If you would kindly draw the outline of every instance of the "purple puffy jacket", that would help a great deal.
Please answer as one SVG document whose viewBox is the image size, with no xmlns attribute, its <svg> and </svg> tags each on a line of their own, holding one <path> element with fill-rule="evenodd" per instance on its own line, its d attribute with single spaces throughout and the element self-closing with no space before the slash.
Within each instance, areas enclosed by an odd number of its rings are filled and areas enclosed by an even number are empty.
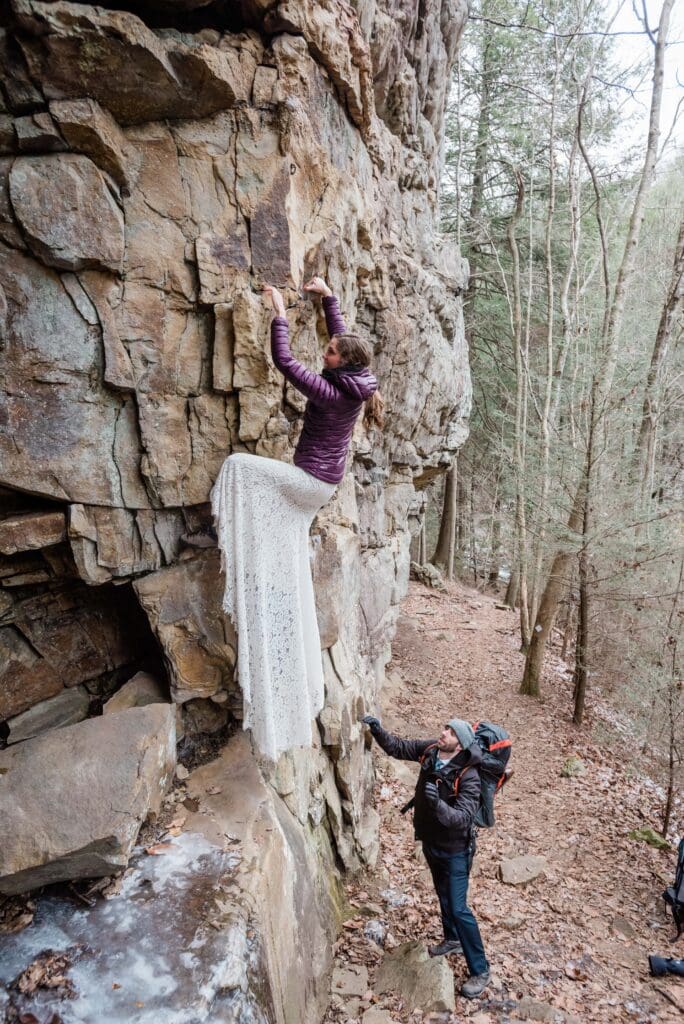
<svg viewBox="0 0 684 1024">
<path fill-rule="evenodd" d="M 295 451 L 294 463 L 311 475 L 326 482 L 337 484 L 343 479 L 347 454 L 354 425 L 365 402 L 377 389 L 377 380 L 367 368 L 355 370 L 344 366 L 323 376 L 308 369 L 296 360 L 290 351 L 288 321 L 282 317 L 274 317 L 271 326 L 271 349 L 274 363 L 288 381 L 308 399 L 300 438 Z M 346 329 L 339 309 L 338 300 L 333 296 L 325 296 L 323 301 L 329 337 L 344 333 Z"/>
</svg>

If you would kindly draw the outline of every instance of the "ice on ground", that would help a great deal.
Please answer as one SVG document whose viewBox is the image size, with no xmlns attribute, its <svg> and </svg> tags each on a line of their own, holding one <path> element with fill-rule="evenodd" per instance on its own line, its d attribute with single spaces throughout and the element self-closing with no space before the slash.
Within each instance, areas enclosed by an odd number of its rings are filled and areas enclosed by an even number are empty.
<svg viewBox="0 0 684 1024">
<path fill-rule="evenodd" d="M 263 1019 L 257 1006 L 248 1006 L 247 974 L 253 954 L 246 941 L 246 922 L 230 897 L 240 855 L 217 848 L 199 834 L 183 833 L 157 856 L 137 852 L 118 894 L 87 909 L 75 908 L 72 899 L 50 895 L 39 900 L 33 923 L 17 935 L 0 936 L 0 1010 L 15 1004 L 21 1013 L 34 1012 L 41 1020 L 47 1009 L 57 1011 L 64 1024 L 101 1021 L 113 1024 L 198 1024 L 232 1020 L 239 1001 L 245 1022 Z M 40 990 L 32 996 L 22 996 L 8 986 L 45 949 L 62 952 L 76 946 L 82 947 L 66 973 L 76 989 L 74 999 L 59 999 L 52 990 Z"/>
</svg>

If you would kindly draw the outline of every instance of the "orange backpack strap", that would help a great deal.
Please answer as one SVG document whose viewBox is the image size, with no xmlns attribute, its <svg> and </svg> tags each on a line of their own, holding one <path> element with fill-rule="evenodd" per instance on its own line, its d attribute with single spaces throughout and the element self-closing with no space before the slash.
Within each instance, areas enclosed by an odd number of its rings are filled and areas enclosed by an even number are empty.
<svg viewBox="0 0 684 1024">
<path fill-rule="evenodd" d="M 461 771 L 454 779 L 453 787 L 454 795 L 458 795 L 459 785 L 461 779 L 470 768 L 474 767 L 473 765 L 467 764 Z"/>
<path fill-rule="evenodd" d="M 428 755 L 428 753 L 438 747 L 438 743 L 436 742 L 431 744 L 425 749 L 423 753 L 419 759 L 420 764 L 422 765 L 426 759 Z"/>
</svg>

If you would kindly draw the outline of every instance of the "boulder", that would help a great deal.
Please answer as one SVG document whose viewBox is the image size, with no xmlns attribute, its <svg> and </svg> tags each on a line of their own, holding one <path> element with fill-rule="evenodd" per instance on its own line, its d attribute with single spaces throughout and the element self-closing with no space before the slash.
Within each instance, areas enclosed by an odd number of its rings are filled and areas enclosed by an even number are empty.
<svg viewBox="0 0 684 1024">
<path fill-rule="evenodd" d="M 151 704 L 168 703 L 168 699 L 159 680 L 149 673 L 142 671 L 137 673 L 122 686 L 104 705 L 102 714 L 107 715 L 135 707 L 142 707 Z"/>
<path fill-rule="evenodd" d="M 394 950 L 385 954 L 378 970 L 375 988 L 379 994 L 388 993 L 403 1000 L 408 1007 L 420 1009 L 425 1015 L 434 1012 L 454 1011 L 455 1007 L 454 982 L 453 975 L 444 958 L 430 958 L 424 945 L 416 940 L 401 945 Z"/>
<path fill-rule="evenodd" d="M 26 711 L 8 721 L 9 731 L 8 744 L 14 744 L 54 729 L 76 724 L 87 717 L 91 698 L 84 686 L 79 686 L 65 690 L 53 697 L 34 705 Z"/>
<path fill-rule="evenodd" d="M 0 627 L 0 721 L 13 717 L 59 693 L 63 688 L 60 674 L 51 663 L 52 659 L 44 658 L 33 646 L 30 635 L 26 636 L 23 630 L 13 623 Z"/>
<path fill-rule="evenodd" d="M 515 1015 L 523 1020 L 527 1020 L 545 1022 L 555 1022 L 559 1012 L 551 1004 L 525 996 L 515 1006 Z"/>
<path fill-rule="evenodd" d="M 650 827 L 646 827 L 629 831 L 628 838 L 638 841 L 643 842 L 659 850 L 670 851 L 672 848 L 670 843 Z"/>
<path fill-rule="evenodd" d="M 124 253 L 124 222 L 122 213 L 113 198 L 101 173 L 94 163 L 85 156 L 67 153 L 41 157 L 21 157 L 14 162 L 9 177 L 10 194 L 15 214 L 30 248 L 43 263 L 63 270 L 79 270 L 92 266 L 117 272 L 121 269 Z"/>
<path fill-rule="evenodd" d="M 108 933 L 109 974 L 94 959 L 76 1013 L 115 1024 L 130 1019 L 131 989 L 114 989 L 122 949 L 128 965 L 144 958 L 152 967 L 139 987 L 140 1020 L 220 1020 L 221 1014 L 315 1024 L 325 1012 L 335 931 L 344 915 L 337 868 L 361 869 L 377 851 L 377 816 L 369 810 L 373 765 L 358 718 L 373 707 L 409 572 L 408 527 L 425 512 L 416 490 L 445 470 L 464 437 L 471 396 L 460 297 L 468 273 L 451 240 L 440 241 L 437 186 L 448 67 L 466 15 L 466 0 L 443 0 L 405 18 L 406 0 L 243 0 L 239 3 L 167 0 L 106 4 L 15 0 L 2 6 L 0 148 L 0 274 L 0 424 L 0 484 L 30 497 L 26 509 L 44 498 L 71 507 L 69 540 L 7 568 L 14 591 L 0 637 L 0 714 L 13 716 L 62 691 L 65 681 L 106 698 L 146 660 L 151 626 L 161 646 L 183 726 L 213 728 L 241 710 L 241 693 L 234 679 L 235 637 L 222 612 L 218 553 L 196 557 L 179 542 L 178 525 L 189 531 L 227 453 L 242 449 L 290 462 L 300 428 L 305 399 L 274 371 L 269 351 L 270 312 L 258 290 L 265 279 L 284 286 L 294 355 L 318 369 L 327 334 L 321 304 L 300 292 L 305 278 L 324 269 L 349 325 L 367 329 L 389 414 L 384 432 L 356 426 L 345 479 L 317 525 L 316 591 L 324 644 L 326 700 L 314 749 L 289 760 L 264 782 L 245 733 L 217 782 L 217 800 L 193 792 L 202 826 L 222 854 L 227 844 L 245 856 L 240 929 L 219 928 L 216 944 L 192 945 L 206 934 L 217 878 L 202 884 L 203 848 L 182 893 L 165 884 L 162 853 L 115 921 L 122 924 L 136 899 L 159 886 L 124 935 Z M 46 204 L 69 166 L 75 207 L 57 220 Z M 15 162 L 40 183 L 29 202 L 11 202 L 9 180 Z M 224 729 L 195 745 L 205 751 L 225 741 Z M 140 603 L 150 617 L 142 634 L 136 629 Z M 168 944 L 174 912 L 182 921 Z M 94 237 L 81 244 L 86 219 Z"/>
<path fill-rule="evenodd" d="M 384 948 L 388 930 L 387 924 L 381 920 L 376 918 L 371 918 L 364 927 L 364 937 L 379 946 Z"/>
<path fill-rule="evenodd" d="M 331 994 L 343 997 L 348 997 L 352 996 L 363 997 L 368 990 L 368 969 L 364 965 L 354 964 L 345 968 L 337 967 L 333 970 L 331 985 Z"/>
<path fill-rule="evenodd" d="M 566 759 L 561 769 L 561 776 L 565 778 L 570 778 L 586 774 L 586 766 L 582 760 L 576 755 L 572 755 Z"/>
<path fill-rule="evenodd" d="M 33 153 L 63 151 L 68 147 L 49 113 L 43 112 L 18 118 L 13 122 L 18 146 L 20 152 Z"/>
<path fill-rule="evenodd" d="M 87 156 L 101 169 L 109 173 L 119 186 L 125 189 L 129 187 L 130 170 L 126 153 L 127 145 L 125 137 L 119 126 L 109 112 L 93 99 L 85 97 L 74 100 L 55 100 L 50 105 L 50 113 L 59 126 L 62 135 L 72 150 Z"/>
<path fill-rule="evenodd" d="M 138 579 L 134 585 L 139 599 L 162 646 L 169 667 L 172 699 L 179 703 L 198 698 L 209 697 L 223 690 L 231 689 L 236 658 L 236 639 L 232 628 L 222 609 L 223 582 L 220 572 L 219 550 L 208 550 L 185 562 Z"/>
<path fill-rule="evenodd" d="M 500 880 L 506 884 L 517 886 L 522 886 L 526 885 L 535 879 L 545 874 L 548 865 L 546 857 L 537 855 L 523 855 L 505 860 L 500 862 L 498 870 Z"/>
<path fill-rule="evenodd" d="M 320 56 L 328 73 L 343 97 L 351 116 L 360 129 L 365 131 L 370 127 L 373 105 L 373 72 L 370 50 L 360 31 L 356 13 L 351 5 L 341 5 L 334 0 L 283 0 L 278 5 L 278 20 L 288 31 L 303 35 L 309 47 Z"/>
<path fill-rule="evenodd" d="M 10 555 L 20 552 L 47 547 L 60 543 L 66 538 L 66 528 L 64 512 L 59 511 L 11 515 L 0 521 L 0 553 Z"/>
<path fill-rule="evenodd" d="M 40 736 L 0 752 L 0 892 L 8 894 L 24 892 L 49 883 L 110 874 L 126 866 L 140 826 L 151 812 L 158 812 L 163 795 L 170 784 L 175 766 L 175 712 L 169 705 L 152 705 L 88 720 Z"/>
<path fill-rule="evenodd" d="M 14 121 L 10 115 L 0 113 L 0 154 L 10 154 L 14 152 L 17 144 Z"/>
<path fill-rule="evenodd" d="M 616 915 L 612 920 L 610 925 L 612 933 L 620 938 L 631 942 L 635 940 L 637 936 L 634 926 L 626 919 Z"/>
<path fill-rule="evenodd" d="M 228 1024 L 271 1021 L 316 1024 L 323 1018 L 328 1000 L 334 935 L 341 922 L 342 891 L 325 825 L 321 823 L 310 840 L 262 776 L 245 735 L 237 733 L 214 761 L 193 771 L 187 780 L 189 808 L 181 829 L 153 855 L 136 849 L 119 889 L 75 912 L 72 901 L 41 896 L 31 930 L 1 937 L 0 992 L 47 947 L 60 954 L 80 949 L 67 970 L 75 990 L 67 1005 L 58 990 L 41 988 L 23 995 L 14 989 L 9 997 L 17 1011 L 44 1020 L 56 1013 L 68 1019 L 116 1024 Z M 121 715 L 146 714 L 148 708 Z"/>
<path fill-rule="evenodd" d="M 231 412 L 226 395 L 204 394 L 190 399 L 177 395 L 152 395 L 140 394 L 138 408 L 140 442 L 145 452 L 141 464 L 141 469 L 150 492 L 157 495 L 160 504 L 178 506 L 203 503 L 208 500 L 212 486 L 231 445 Z M 191 337 L 197 324 L 192 323 L 189 332 Z M 202 350 L 199 344 L 196 351 Z"/>
<path fill-rule="evenodd" d="M 0 350 L 0 371 L 5 375 L 5 390 L 0 397 L 0 415 L 7 428 L 0 433 L 0 483 L 36 495 L 97 505 L 149 507 L 140 472 L 140 442 L 134 402 L 102 386 L 102 342 L 97 313 L 82 289 L 70 288 L 74 277 L 65 279 L 36 260 L 0 244 L 0 284 L 8 305 L 8 344 Z M 6 173 L 0 160 L 0 179 Z M 35 429 L 38 415 L 43 429 Z M 32 211 L 31 216 L 39 216 L 39 209 Z"/>
<path fill-rule="evenodd" d="M 217 703 L 214 696 L 212 699 L 199 699 L 188 701 L 182 705 L 182 713 L 184 732 L 189 735 L 218 732 L 227 725 L 229 717 L 229 708 L 222 703 Z M 226 691 L 221 691 L 217 696 L 224 696 Z"/>
<path fill-rule="evenodd" d="M 397 1024 L 396 1020 L 389 1011 L 378 1007 L 371 1007 L 365 1011 L 361 1019 L 362 1024 Z"/>
<path fill-rule="evenodd" d="M 157 569 L 173 561 L 180 549 L 180 537 L 185 528 L 184 519 L 179 510 L 161 510 L 114 508 L 91 506 L 74 503 L 69 508 L 69 541 L 79 575 L 89 584 L 99 584 L 115 578 Z"/>
<path fill-rule="evenodd" d="M 442 591 L 446 590 L 443 578 L 438 568 L 430 563 L 422 565 L 416 562 L 411 562 L 410 567 L 411 578 L 420 582 L 428 587 Z"/>
<path fill-rule="evenodd" d="M 527 919 L 523 913 L 509 913 L 501 921 L 501 926 L 507 930 L 512 931 L 516 930 L 522 927 L 527 923 Z"/>
<path fill-rule="evenodd" d="M 221 50 L 187 34 L 173 33 L 163 37 L 152 31 L 136 15 L 123 11 L 111 11 L 61 0 L 53 3 L 36 0 L 18 0 L 22 29 L 21 46 L 33 78 L 42 82 L 44 94 L 50 99 L 70 99 L 90 96 L 109 110 L 120 123 L 126 124 L 170 118 L 201 118 L 249 98 L 256 61 L 243 60 L 236 46 Z"/>
</svg>

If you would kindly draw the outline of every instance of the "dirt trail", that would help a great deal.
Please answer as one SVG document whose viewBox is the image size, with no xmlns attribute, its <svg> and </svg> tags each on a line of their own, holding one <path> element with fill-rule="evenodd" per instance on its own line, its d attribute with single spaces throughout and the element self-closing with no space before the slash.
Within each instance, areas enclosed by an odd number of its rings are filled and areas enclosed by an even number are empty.
<svg viewBox="0 0 684 1024">
<path fill-rule="evenodd" d="M 476 1024 L 497 1024 L 524 1019 L 575 1022 L 681 1022 L 684 990 L 681 979 L 651 979 L 646 955 L 684 956 L 669 940 L 674 931 L 659 894 L 674 874 L 675 856 L 628 838 L 630 830 L 657 823 L 658 796 L 652 783 L 633 774 L 627 749 L 601 750 L 592 738 L 592 722 L 579 732 L 570 724 L 571 679 L 557 658 L 541 704 L 517 693 L 522 668 L 515 614 L 495 608 L 495 599 L 456 585 L 442 595 L 413 583 L 403 607 L 380 715 L 386 729 L 417 738 L 430 738 L 448 718 L 458 716 L 472 721 L 486 717 L 507 727 L 513 739 L 514 777 L 497 802 L 497 828 L 481 832 L 469 894 L 492 966 L 493 985 L 482 998 L 471 1002 L 457 997 L 456 1015 L 425 1015 L 386 997 L 377 1001 L 402 1022 L 475 1020 Z M 428 942 L 441 937 L 436 901 L 423 857 L 417 856 L 409 819 L 398 812 L 409 796 L 417 767 L 390 760 L 376 746 L 377 806 L 381 816 L 381 851 L 375 872 L 347 886 L 353 913 L 337 945 L 337 966 L 363 962 L 369 970 L 369 992 L 360 1005 L 333 999 L 327 1022 L 359 1021 L 371 1000 L 375 972 L 384 952 L 363 935 L 368 903 L 375 905 L 390 928 L 386 948 L 413 938 Z M 496 875 L 500 860 L 521 854 L 544 855 L 548 861 L 547 873 L 524 888 L 504 885 Z M 562 764 L 574 753 L 584 762 L 586 773 L 573 778 L 561 777 Z M 411 897 L 408 905 L 392 908 L 379 894 L 391 887 Z M 462 959 L 451 957 L 458 989 L 465 970 Z"/>
</svg>

